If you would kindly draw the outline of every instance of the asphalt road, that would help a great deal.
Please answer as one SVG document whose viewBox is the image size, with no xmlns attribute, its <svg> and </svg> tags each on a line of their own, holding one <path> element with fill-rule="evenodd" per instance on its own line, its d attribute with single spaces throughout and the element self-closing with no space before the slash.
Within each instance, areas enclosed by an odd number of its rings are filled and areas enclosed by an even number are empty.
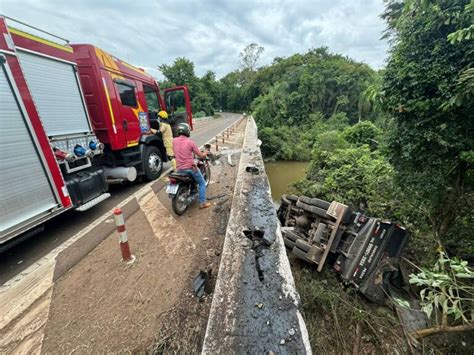
<svg viewBox="0 0 474 355">
<path fill-rule="evenodd" d="M 84 212 L 68 211 L 45 223 L 45 230 L 25 240 L 0 254 L 0 285 L 1 285 L 34 263 L 55 248 L 73 236 L 103 214 L 108 212 L 122 201 L 134 193 L 146 184 L 144 183 L 132 183 L 125 185 L 111 185 L 109 189 L 111 197 L 96 206 Z M 212 120 L 196 123 L 191 137 L 199 146 L 202 145 L 229 126 L 242 116 L 237 114 L 222 113 L 220 118 Z M 170 164 L 165 164 L 164 171 L 168 168 Z"/>
</svg>

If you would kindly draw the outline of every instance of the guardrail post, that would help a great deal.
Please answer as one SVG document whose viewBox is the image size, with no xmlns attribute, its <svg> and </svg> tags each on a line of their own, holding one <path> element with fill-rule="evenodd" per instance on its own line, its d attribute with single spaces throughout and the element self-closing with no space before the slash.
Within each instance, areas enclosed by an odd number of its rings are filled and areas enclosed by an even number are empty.
<svg viewBox="0 0 474 355">
<path fill-rule="evenodd" d="M 215 139 L 216 149 L 216 153 L 219 149 L 218 148 L 218 138 L 216 135 Z"/>
<path fill-rule="evenodd" d="M 135 256 L 131 254 L 130 248 L 128 242 L 128 238 L 126 230 L 125 225 L 123 214 L 121 208 L 116 207 L 113 212 L 115 223 L 117 227 L 117 231 L 119 235 L 119 242 L 122 256 L 122 260 L 128 264 L 132 264 L 136 260 Z"/>
</svg>

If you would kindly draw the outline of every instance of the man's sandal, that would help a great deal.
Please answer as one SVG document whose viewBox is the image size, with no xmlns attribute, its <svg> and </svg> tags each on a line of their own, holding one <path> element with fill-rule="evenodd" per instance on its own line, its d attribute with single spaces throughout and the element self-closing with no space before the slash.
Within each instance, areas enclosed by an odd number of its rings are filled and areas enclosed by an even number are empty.
<svg viewBox="0 0 474 355">
<path fill-rule="evenodd" d="M 200 205 L 200 209 L 204 209 L 212 206 L 213 205 L 209 202 L 205 202 L 207 203 L 204 203 Z"/>
</svg>

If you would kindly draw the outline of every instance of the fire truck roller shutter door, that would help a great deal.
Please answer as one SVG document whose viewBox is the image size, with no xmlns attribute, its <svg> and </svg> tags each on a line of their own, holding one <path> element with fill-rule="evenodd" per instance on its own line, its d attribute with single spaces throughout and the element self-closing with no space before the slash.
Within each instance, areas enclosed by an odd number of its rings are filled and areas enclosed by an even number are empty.
<svg viewBox="0 0 474 355">
<path fill-rule="evenodd" d="M 82 100 L 81 94 L 73 65 L 63 62 L 18 50 L 17 52 L 25 77 L 44 126 L 48 136 L 82 133 L 91 131 L 86 114 L 86 109 Z"/>
<path fill-rule="evenodd" d="M 0 64 L 0 186 L 0 242 L 19 223 L 28 219 L 33 218 L 57 205 L 56 201 L 38 152 L 35 148 L 35 144 L 30 135 L 29 130 L 15 98 L 13 90 L 6 74 L 4 66 Z"/>
</svg>

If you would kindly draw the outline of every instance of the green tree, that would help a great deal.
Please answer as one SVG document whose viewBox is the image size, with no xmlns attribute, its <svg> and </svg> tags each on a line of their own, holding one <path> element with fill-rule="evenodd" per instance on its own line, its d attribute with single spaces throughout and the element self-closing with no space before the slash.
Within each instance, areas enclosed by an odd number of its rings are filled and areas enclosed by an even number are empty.
<svg viewBox="0 0 474 355">
<path fill-rule="evenodd" d="M 174 60 L 173 65 L 162 64 L 158 66 L 159 69 L 168 81 L 173 85 L 188 85 L 191 89 L 197 78 L 195 74 L 194 67 L 194 63 L 188 59 L 183 57 L 179 57 Z"/>
<path fill-rule="evenodd" d="M 160 71 L 162 72 L 166 79 L 166 80 L 161 86 L 164 88 L 179 85 L 187 85 L 190 92 L 192 109 L 197 116 L 213 115 L 216 107 L 219 103 L 219 84 L 216 82 L 215 73 L 211 71 L 207 71 L 201 78 L 197 77 L 194 70 L 194 63 L 188 59 L 183 57 L 177 57 L 171 65 L 163 64 L 159 66 Z"/>
<path fill-rule="evenodd" d="M 265 48 L 256 43 L 252 43 L 247 45 L 239 55 L 240 60 L 242 69 L 251 72 L 251 73 L 256 71 L 256 66 L 259 59 Z"/>
<path fill-rule="evenodd" d="M 460 218 L 461 206 L 466 204 L 473 187 L 472 163 L 463 158 L 474 149 L 473 124 L 474 100 L 464 101 L 458 105 L 449 104 L 457 94 L 457 80 L 461 73 L 472 63 L 473 40 L 449 42 L 448 35 L 464 27 L 462 23 L 447 20 L 457 16 L 468 5 L 468 0 L 435 0 L 433 1 L 406 1 L 402 10 L 397 8 L 397 14 L 389 24 L 392 28 L 394 41 L 384 78 L 382 89 L 384 93 L 384 106 L 394 119 L 393 129 L 389 133 L 389 147 L 390 157 L 395 167 L 399 184 L 405 190 L 407 195 L 416 196 L 420 210 L 420 215 L 426 217 L 432 228 L 435 237 L 439 242 L 445 239 L 454 222 Z"/>
</svg>

